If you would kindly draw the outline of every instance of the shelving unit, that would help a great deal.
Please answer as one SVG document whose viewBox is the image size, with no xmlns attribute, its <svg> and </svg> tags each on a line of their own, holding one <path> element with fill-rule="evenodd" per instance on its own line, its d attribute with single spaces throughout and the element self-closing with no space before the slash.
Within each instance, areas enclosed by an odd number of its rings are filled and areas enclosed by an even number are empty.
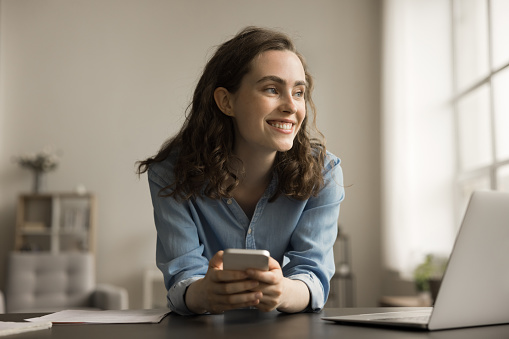
<svg viewBox="0 0 509 339">
<path fill-rule="evenodd" d="M 63 193 L 54 193 L 50 194 L 25 194 L 20 196 L 18 200 L 17 218 L 15 236 L 15 251 L 43 251 L 56 253 L 70 251 L 89 251 L 94 252 L 96 202 L 95 197 L 91 194 Z"/>
</svg>

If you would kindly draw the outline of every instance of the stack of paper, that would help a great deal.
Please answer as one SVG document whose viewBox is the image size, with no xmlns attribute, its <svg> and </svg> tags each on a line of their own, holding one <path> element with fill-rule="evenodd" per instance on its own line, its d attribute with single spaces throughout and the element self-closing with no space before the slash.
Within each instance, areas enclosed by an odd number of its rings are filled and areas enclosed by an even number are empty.
<svg viewBox="0 0 509 339">
<path fill-rule="evenodd" d="M 38 322 L 42 321 L 54 323 L 54 324 L 63 323 L 69 324 L 76 323 L 95 323 L 110 324 L 133 323 L 158 323 L 171 311 L 168 309 L 149 309 L 147 310 L 101 310 L 97 311 L 85 310 L 66 310 L 35 318 L 24 319 L 31 322 Z"/>
<path fill-rule="evenodd" d="M 52 327 L 52 322 L 6 322 L 0 321 L 0 336 L 3 336 L 15 334 L 32 331 L 48 329 Z"/>
</svg>

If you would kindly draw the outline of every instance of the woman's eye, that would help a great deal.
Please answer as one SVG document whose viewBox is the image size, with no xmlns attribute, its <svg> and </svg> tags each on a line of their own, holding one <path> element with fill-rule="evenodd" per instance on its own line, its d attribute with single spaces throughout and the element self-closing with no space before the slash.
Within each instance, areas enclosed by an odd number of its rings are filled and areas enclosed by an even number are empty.
<svg viewBox="0 0 509 339">
<path fill-rule="evenodd" d="M 266 91 L 271 94 L 277 94 L 277 92 L 276 88 L 267 88 Z"/>
<path fill-rule="evenodd" d="M 300 98 L 304 96 L 304 92 L 303 91 L 299 91 L 294 94 L 295 96 Z"/>
</svg>

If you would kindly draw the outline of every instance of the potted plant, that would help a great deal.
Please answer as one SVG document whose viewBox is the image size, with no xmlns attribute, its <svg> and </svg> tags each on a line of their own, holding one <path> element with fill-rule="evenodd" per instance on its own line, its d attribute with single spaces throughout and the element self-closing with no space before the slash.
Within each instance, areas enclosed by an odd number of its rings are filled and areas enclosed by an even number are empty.
<svg viewBox="0 0 509 339">
<path fill-rule="evenodd" d="M 423 262 L 416 267 L 413 273 L 414 280 L 417 291 L 421 295 L 428 295 L 433 302 L 436 298 L 443 274 L 445 272 L 445 268 L 447 264 L 447 259 L 439 256 L 435 256 L 432 254 L 427 254 Z"/>
<path fill-rule="evenodd" d="M 14 160 L 23 168 L 29 169 L 33 172 L 34 176 L 33 189 L 33 193 L 37 194 L 41 192 L 42 179 L 43 175 L 48 172 L 55 170 L 58 166 L 59 160 L 56 154 L 52 152 L 51 148 L 46 148 L 39 153 L 27 154 L 15 157 Z"/>
</svg>

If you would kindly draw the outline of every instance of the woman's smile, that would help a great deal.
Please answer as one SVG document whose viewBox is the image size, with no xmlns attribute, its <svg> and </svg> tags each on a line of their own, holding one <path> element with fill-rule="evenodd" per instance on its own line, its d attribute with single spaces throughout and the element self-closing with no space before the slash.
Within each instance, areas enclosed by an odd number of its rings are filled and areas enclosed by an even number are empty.
<svg viewBox="0 0 509 339">
<path fill-rule="evenodd" d="M 268 124 L 271 126 L 284 133 L 291 133 L 293 129 L 294 124 L 290 122 L 272 121 L 268 121 Z"/>
</svg>

